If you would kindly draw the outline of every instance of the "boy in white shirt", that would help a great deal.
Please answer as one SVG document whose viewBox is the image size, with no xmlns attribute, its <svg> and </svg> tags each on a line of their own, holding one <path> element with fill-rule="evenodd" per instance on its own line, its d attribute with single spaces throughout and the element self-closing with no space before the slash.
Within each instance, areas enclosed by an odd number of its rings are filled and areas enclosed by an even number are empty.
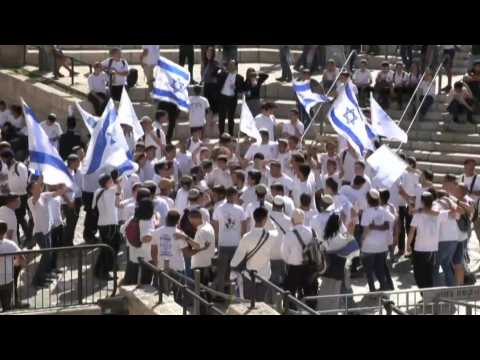
<svg viewBox="0 0 480 360">
<path fill-rule="evenodd" d="M 255 117 L 255 122 L 258 130 L 264 128 L 268 130 L 269 137 L 268 141 L 275 141 L 275 129 L 277 125 L 277 120 L 273 114 L 273 110 L 276 106 L 272 103 L 267 102 L 262 105 L 261 109 L 261 113 Z"/>
<path fill-rule="evenodd" d="M 56 122 L 57 119 L 56 114 L 52 113 L 48 116 L 47 121 L 43 121 L 41 124 L 42 127 L 46 133 L 52 145 L 58 149 L 58 145 L 59 139 L 63 132 L 62 131 L 61 127 L 57 121 Z"/>
<path fill-rule="evenodd" d="M 207 286 L 212 279 L 211 271 L 212 259 L 215 254 L 215 231 L 211 224 L 203 219 L 201 209 L 191 209 L 188 215 L 189 220 L 196 232 L 193 240 L 198 246 L 200 248 L 204 250 L 192 256 L 191 263 L 191 267 L 193 271 L 200 270 L 200 279 L 201 283 Z"/>
<path fill-rule="evenodd" d="M 371 85 L 372 83 L 372 79 L 371 72 L 367 68 L 367 63 L 368 63 L 366 59 L 362 59 L 360 62 L 360 68 L 356 70 L 353 74 L 352 78 L 353 82 L 358 88 L 359 102 L 360 106 L 364 106 L 369 98 L 370 93 L 373 89 Z"/>
<path fill-rule="evenodd" d="M 106 104 L 107 96 L 107 86 L 108 78 L 107 74 L 103 70 L 102 65 L 99 61 L 94 64 L 94 72 L 88 78 L 88 82 L 89 92 L 87 97 L 93 106 L 95 111 L 95 115 L 101 116 Z"/>
<path fill-rule="evenodd" d="M 190 128 L 192 133 L 201 129 L 202 133 L 206 123 L 206 116 L 210 107 L 210 105 L 208 101 L 205 97 L 201 96 L 201 87 L 196 84 L 193 88 L 193 94 L 195 95 L 189 97 L 191 105 L 189 116 L 190 124 Z"/>
<path fill-rule="evenodd" d="M 160 46 L 158 45 L 142 45 L 143 51 L 140 58 L 147 83 L 150 92 L 153 88 L 153 84 L 154 80 L 153 71 L 155 67 L 158 63 L 159 58 Z"/>
<path fill-rule="evenodd" d="M 110 50 L 110 58 L 108 58 L 102 62 L 103 69 L 109 74 L 111 81 L 109 81 L 110 88 L 111 94 L 112 99 L 116 101 L 120 101 L 123 87 L 127 85 L 127 76 L 129 72 L 129 66 L 126 60 L 122 58 L 122 52 L 120 48 L 115 48 Z"/>
<path fill-rule="evenodd" d="M 289 116 L 290 122 L 282 125 L 282 136 L 287 137 L 291 135 L 292 135 L 296 136 L 300 138 L 303 136 L 304 130 L 304 125 L 299 119 L 299 113 L 297 109 L 295 108 L 289 110 Z"/>
<path fill-rule="evenodd" d="M 387 110 L 390 105 L 390 95 L 392 90 L 393 80 L 393 72 L 390 68 L 390 65 L 388 61 L 382 62 L 382 67 L 381 71 L 377 75 L 374 89 L 377 94 L 379 104 L 383 109 Z"/>
<path fill-rule="evenodd" d="M 255 143 L 251 144 L 244 157 L 243 166 L 247 161 L 252 161 L 254 156 L 258 153 L 262 153 L 267 161 L 271 160 L 276 158 L 278 151 L 278 147 L 274 141 L 269 141 L 269 130 L 265 128 L 261 128 L 259 131 L 263 141 L 259 144 Z"/>
</svg>

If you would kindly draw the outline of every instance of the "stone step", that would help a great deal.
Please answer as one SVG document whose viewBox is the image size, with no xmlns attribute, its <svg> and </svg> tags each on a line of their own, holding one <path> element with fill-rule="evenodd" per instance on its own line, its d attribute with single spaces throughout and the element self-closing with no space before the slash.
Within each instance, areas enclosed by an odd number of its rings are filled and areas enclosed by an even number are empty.
<svg viewBox="0 0 480 360">
<path fill-rule="evenodd" d="M 61 45 L 63 50 L 107 50 L 111 49 L 115 47 L 119 47 L 124 50 L 141 49 L 143 45 Z M 256 47 L 274 49 L 278 49 L 278 45 L 238 45 L 239 48 L 246 48 Z M 180 45 L 160 45 L 160 49 L 178 49 Z M 303 45 L 289 45 L 291 50 L 302 50 Z M 200 48 L 200 45 L 195 45 L 195 48 Z M 221 46 L 217 45 L 217 46 L 218 49 Z"/>
<path fill-rule="evenodd" d="M 467 158 L 473 158 L 480 162 L 480 154 L 457 153 L 453 153 L 447 152 L 446 153 L 440 152 L 433 152 L 417 150 L 409 150 L 403 152 L 408 156 L 413 156 L 419 161 L 423 161 L 435 163 L 452 164 L 459 165 L 463 166 L 464 160 Z"/>
<path fill-rule="evenodd" d="M 407 143 L 402 145 L 402 150 L 439 152 L 446 153 L 453 153 L 476 154 L 480 153 L 480 144 L 451 143 L 444 143 L 428 141 L 418 141 L 412 140 Z M 398 148 L 398 142 L 386 142 L 392 144 L 392 148 Z"/>
<path fill-rule="evenodd" d="M 277 49 L 267 48 L 249 47 L 251 48 L 238 48 L 238 61 L 242 63 L 279 63 L 279 52 Z M 102 61 L 110 56 L 107 50 L 65 50 L 64 53 L 67 56 L 71 56 L 78 60 L 91 65 L 97 61 Z M 140 64 L 140 56 L 142 52 L 140 49 L 129 49 L 122 52 L 125 59 L 129 64 Z M 160 54 L 174 62 L 178 63 L 179 59 L 179 49 L 161 49 Z M 26 63 L 30 65 L 38 65 L 38 50 L 27 50 Z M 201 56 L 200 49 L 195 49 L 195 63 L 199 64 L 201 61 Z M 301 51 L 297 50 L 292 50 L 291 52 L 294 59 L 296 59 L 301 55 Z"/>
</svg>

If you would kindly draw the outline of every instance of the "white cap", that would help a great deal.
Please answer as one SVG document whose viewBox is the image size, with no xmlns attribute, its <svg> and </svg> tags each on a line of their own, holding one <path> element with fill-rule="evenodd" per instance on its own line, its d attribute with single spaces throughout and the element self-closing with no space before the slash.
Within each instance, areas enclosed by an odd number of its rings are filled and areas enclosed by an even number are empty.
<svg viewBox="0 0 480 360">
<path fill-rule="evenodd" d="M 278 195 L 276 196 L 275 196 L 273 201 L 273 205 L 278 206 L 283 206 L 284 204 L 284 200 L 282 196 Z"/>
<path fill-rule="evenodd" d="M 380 194 L 378 190 L 375 189 L 371 189 L 369 192 L 369 196 L 373 199 L 378 200 L 380 198 Z"/>
</svg>

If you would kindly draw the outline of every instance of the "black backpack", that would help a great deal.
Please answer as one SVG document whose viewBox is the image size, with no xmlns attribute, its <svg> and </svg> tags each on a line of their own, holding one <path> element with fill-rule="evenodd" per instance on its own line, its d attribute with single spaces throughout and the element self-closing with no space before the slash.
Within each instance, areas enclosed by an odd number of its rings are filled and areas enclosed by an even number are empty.
<svg viewBox="0 0 480 360">
<path fill-rule="evenodd" d="M 126 85 L 127 90 L 131 89 L 131 88 L 135 87 L 138 81 L 138 73 L 137 69 L 130 69 L 127 76 L 127 87 Z"/>
<path fill-rule="evenodd" d="M 307 266 L 312 273 L 316 275 L 322 275 L 326 272 L 328 267 L 326 253 L 325 248 L 319 243 L 318 239 L 314 230 L 312 228 L 312 241 L 306 245 L 297 230 L 293 230 L 293 232 L 300 244 L 302 248 L 303 252 L 303 265 Z"/>
</svg>

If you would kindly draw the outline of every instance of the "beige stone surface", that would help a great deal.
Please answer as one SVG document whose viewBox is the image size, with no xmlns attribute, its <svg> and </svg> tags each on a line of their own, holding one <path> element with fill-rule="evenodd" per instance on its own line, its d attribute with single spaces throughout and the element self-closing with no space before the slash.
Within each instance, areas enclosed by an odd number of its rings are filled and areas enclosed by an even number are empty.
<svg viewBox="0 0 480 360">
<path fill-rule="evenodd" d="M 162 304 L 158 304 L 158 294 L 156 289 L 150 286 L 144 286 L 141 288 L 137 288 L 137 286 L 122 286 L 120 289 L 120 295 L 123 295 L 127 297 L 129 306 L 129 311 L 130 315 L 183 315 L 183 308 L 175 302 L 172 296 L 163 295 L 163 300 Z"/>
<path fill-rule="evenodd" d="M 230 305 L 227 311 L 226 315 L 260 315 L 264 316 L 271 315 L 279 315 L 278 312 L 268 305 L 262 302 L 257 302 L 254 309 L 250 309 L 250 304 L 234 304 Z"/>
</svg>

